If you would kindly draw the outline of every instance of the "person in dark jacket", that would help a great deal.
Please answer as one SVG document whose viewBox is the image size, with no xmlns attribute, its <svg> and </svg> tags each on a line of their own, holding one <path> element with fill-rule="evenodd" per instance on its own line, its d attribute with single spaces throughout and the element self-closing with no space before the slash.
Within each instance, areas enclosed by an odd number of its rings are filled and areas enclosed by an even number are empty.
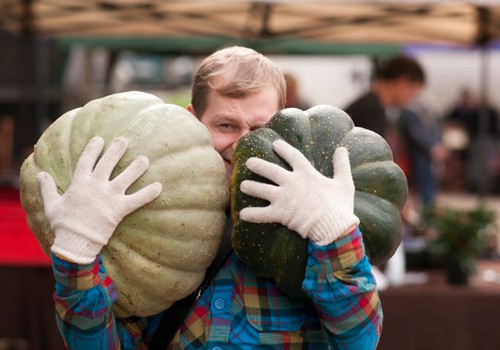
<svg viewBox="0 0 500 350">
<path fill-rule="evenodd" d="M 406 106 L 421 90 L 425 83 L 425 74 L 423 69 L 419 63 L 413 58 L 406 56 L 399 56 L 386 60 L 376 62 L 374 69 L 374 79 L 370 90 L 355 100 L 344 109 L 352 118 L 356 126 L 362 127 L 376 132 L 387 139 L 387 131 L 390 125 L 386 111 L 390 108 L 400 109 Z"/>
</svg>

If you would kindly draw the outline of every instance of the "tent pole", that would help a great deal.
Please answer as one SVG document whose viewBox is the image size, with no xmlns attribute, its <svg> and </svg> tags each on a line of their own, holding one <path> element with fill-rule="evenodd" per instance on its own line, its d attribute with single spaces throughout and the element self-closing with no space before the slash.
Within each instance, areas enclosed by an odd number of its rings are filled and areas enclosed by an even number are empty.
<svg viewBox="0 0 500 350">
<path fill-rule="evenodd" d="M 488 107 L 489 85 L 489 77 L 488 44 L 491 38 L 490 28 L 491 24 L 491 15 L 489 9 L 482 6 L 477 7 L 478 24 L 479 26 L 476 40 L 480 53 L 480 71 L 479 94 L 480 101 L 478 127 L 478 154 L 471 156 L 479 158 L 479 169 L 473 169 L 474 172 L 479 172 L 478 177 L 478 188 L 477 188 L 479 199 L 483 201 L 488 191 L 488 166 L 487 149 L 488 127 L 489 112 Z"/>
<path fill-rule="evenodd" d="M 33 98 L 32 81 L 33 83 L 32 69 L 34 61 L 33 19 L 32 4 L 33 0 L 22 0 L 22 17 L 20 38 L 16 54 L 19 61 L 17 68 L 18 86 L 21 92 L 18 102 L 18 114 L 16 120 L 16 138 L 15 145 L 17 161 L 22 161 L 31 150 L 35 133 L 33 130 L 32 114 Z"/>
<path fill-rule="evenodd" d="M 471 156 L 479 158 L 479 162 L 480 168 L 472 170 L 479 173 L 478 191 L 479 199 L 482 201 L 487 194 L 489 184 L 488 163 L 488 147 L 487 143 L 488 139 L 488 128 L 489 110 L 488 106 L 489 84 L 489 78 L 488 69 L 489 71 L 488 49 L 487 45 L 481 45 L 480 50 L 480 84 L 479 88 L 480 102 L 478 126 L 478 154 Z"/>
</svg>

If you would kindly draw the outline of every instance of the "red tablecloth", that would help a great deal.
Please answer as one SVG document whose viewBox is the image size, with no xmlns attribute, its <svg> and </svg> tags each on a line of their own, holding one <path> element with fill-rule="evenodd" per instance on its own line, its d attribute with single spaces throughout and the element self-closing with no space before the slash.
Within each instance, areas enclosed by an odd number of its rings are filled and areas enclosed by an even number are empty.
<svg viewBox="0 0 500 350">
<path fill-rule="evenodd" d="M 0 265 L 19 265 L 46 266 L 50 265 L 50 260 L 42 250 L 34 235 L 30 230 L 26 221 L 26 214 L 20 204 L 19 193 L 17 189 L 11 188 L 0 188 Z"/>
</svg>

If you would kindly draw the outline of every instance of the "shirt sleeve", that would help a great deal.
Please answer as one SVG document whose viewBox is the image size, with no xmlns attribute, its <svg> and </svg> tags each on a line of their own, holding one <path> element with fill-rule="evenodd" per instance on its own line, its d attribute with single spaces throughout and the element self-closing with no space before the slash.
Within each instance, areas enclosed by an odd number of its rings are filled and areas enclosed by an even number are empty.
<svg viewBox="0 0 500 350">
<path fill-rule="evenodd" d="M 118 297 L 113 284 L 106 272 L 100 258 L 96 259 L 94 263 L 86 265 L 75 264 L 64 260 L 52 254 L 53 269 L 56 283 L 54 296 L 56 311 L 56 319 L 59 330 L 67 347 L 72 350 L 87 349 L 134 349 L 139 348 L 147 333 L 149 323 L 156 323 L 146 318 L 133 317 L 124 319 L 116 319 L 112 311 L 112 306 Z"/>
<path fill-rule="evenodd" d="M 332 347 L 338 350 L 350 349 L 361 350 L 376 349 L 381 333 L 383 315 L 380 301 L 376 288 L 376 283 L 371 271 L 371 267 L 365 254 L 361 233 L 358 228 L 351 233 L 329 245 L 323 247 L 311 242 L 308 245 L 308 257 L 303 288 L 315 305 L 319 317 L 329 336 Z"/>
<path fill-rule="evenodd" d="M 440 138 L 438 132 L 426 127 L 415 112 L 411 110 L 405 110 L 402 115 L 403 127 L 407 136 L 413 141 L 413 143 L 417 145 L 422 149 L 429 151 L 434 146 L 440 142 Z"/>
</svg>

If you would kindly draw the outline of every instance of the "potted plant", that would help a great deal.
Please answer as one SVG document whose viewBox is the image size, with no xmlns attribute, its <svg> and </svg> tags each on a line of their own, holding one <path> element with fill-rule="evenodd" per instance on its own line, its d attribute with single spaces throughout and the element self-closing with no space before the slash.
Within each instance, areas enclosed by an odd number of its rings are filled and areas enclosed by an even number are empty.
<svg viewBox="0 0 500 350">
<path fill-rule="evenodd" d="M 486 251 L 490 241 L 490 237 L 495 233 L 494 223 L 495 217 L 495 212 L 480 204 L 477 208 L 470 210 L 462 210 L 445 207 L 430 207 L 424 210 L 422 218 L 424 223 L 428 229 L 434 230 L 433 237 L 429 245 L 429 250 L 434 253 L 443 258 L 446 269 L 448 283 L 453 284 L 463 285 L 468 283 L 468 277 L 476 271 L 477 256 Z"/>
</svg>

